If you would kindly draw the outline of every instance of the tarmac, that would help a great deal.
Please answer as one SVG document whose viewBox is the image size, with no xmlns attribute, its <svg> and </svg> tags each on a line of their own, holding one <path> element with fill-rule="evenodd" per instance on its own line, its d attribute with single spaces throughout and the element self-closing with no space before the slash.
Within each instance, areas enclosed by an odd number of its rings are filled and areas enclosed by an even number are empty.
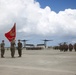
<svg viewBox="0 0 76 75">
<path fill-rule="evenodd" d="M 40 50 L 27 50 L 23 49 L 22 53 L 22 57 L 18 57 L 18 53 L 16 49 L 15 56 L 15 58 L 11 58 L 11 55 L 10 50 L 6 50 L 5 53 L 5 58 L 0 58 L 0 75 L 76 75 L 76 52 L 74 50 L 71 52 L 67 51 L 69 52 L 61 52 L 58 50 L 49 49 L 48 51 L 48 49 Z"/>
</svg>

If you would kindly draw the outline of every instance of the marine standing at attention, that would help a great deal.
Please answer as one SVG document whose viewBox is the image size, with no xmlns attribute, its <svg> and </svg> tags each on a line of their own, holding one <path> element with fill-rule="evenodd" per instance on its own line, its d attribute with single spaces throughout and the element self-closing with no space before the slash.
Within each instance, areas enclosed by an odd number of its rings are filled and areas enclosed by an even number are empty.
<svg viewBox="0 0 76 75">
<path fill-rule="evenodd" d="M 1 58 L 4 58 L 5 49 L 5 45 L 4 40 L 2 40 L 1 47 Z"/>
<path fill-rule="evenodd" d="M 18 53 L 20 58 L 22 54 L 22 42 L 21 44 L 20 40 L 18 40 Z"/>
<path fill-rule="evenodd" d="M 15 45 L 15 40 L 12 40 L 11 43 L 11 48 L 10 46 L 11 53 L 11 57 L 14 58 L 15 52 L 15 47 L 16 43 Z"/>
</svg>

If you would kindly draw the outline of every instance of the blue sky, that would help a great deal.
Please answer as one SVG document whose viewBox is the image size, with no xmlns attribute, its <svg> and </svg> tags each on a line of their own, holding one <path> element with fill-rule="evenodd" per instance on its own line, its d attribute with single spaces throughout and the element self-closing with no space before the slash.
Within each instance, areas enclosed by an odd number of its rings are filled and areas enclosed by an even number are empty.
<svg viewBox="0 0 76 75">
<path fill-rule="evenodd" d="M 50 46 L 58 45 L 59 43 L 64 42 L 68 42 L 68 44 L 70 43 L 74 44 L 76 41 L 76 0 L 6 0 L 8 1 L 4 0 L 0 0 L 0 43 L 4 38 L 6 45 L 7 46 L 11 46 L 8 44 L 10 44 L 8 40 L 5 38 L 4 34 L 10 30 L 13 26 L 13 25 L 16 21 L 16 32 L 17 30 L 16 40 L 21 39 L 21 40 L 25 39 L 30 41 L 27 41 L 27 43 L 31 43 L 37 45 L 35 44 L 44 43 L 42 40 L 46 39 L 50 40 L 54 40 L 53 41 L 46 43 Z M 17 44 L 17 41 L 16 42 Z"/>
<path fill-rule="evenodd" d="M 41 7 L 42 8 L 46 8 L 44 7 L 49 6 L 51 9 L 52 10 L 56 12 L 63 11 L 66 9 L 71 8 L 72 9 L 76 9 L 76 0 L 36 0 L 40 3 Z"/>
</svg>

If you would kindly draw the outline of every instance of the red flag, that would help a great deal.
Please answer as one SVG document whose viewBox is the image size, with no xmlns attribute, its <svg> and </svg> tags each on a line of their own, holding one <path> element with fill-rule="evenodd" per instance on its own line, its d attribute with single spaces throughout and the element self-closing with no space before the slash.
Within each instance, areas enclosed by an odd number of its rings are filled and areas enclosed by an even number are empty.
<svg viewBox="0 0 76 75">
<path fill-rule="evenodd" d="M 6 33 L 5 32 L 5 37 L 11 42 L 13 40 L 15 40 L 16 34 L 16 23 L 14 23 L 14 25 L 10 31 Z"/>
</svg>

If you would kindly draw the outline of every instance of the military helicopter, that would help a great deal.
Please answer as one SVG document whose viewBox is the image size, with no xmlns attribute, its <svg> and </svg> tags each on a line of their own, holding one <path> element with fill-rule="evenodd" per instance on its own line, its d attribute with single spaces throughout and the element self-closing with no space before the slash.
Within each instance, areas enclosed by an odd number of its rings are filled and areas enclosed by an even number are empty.
<svg viewBox="0 0 76 75">
<path fill-rule="evenodd" d="M 29 46 L 34 47 L 34 44 L 26 44 L 26 41 L 30 41 L 28 40 L 22 40 L 20 41 L 24 42 L 24 48 L 26 48 L 27 46 L 31 47 Z"/>
<path fill-rule="evenodd" d="M 52 41 L 54 40 L 50 40 L 45 39 L 41 41 L 45 41 L 44 42 L 45 49 L 47 47 L 47 43 L 48 41 Z"/>
<path fill-rule="evenodd" d="M 42 44 L 37 44 L 37 46 L 44 46 L 46 48 L 47 45 L 45 44 L 49 41 L 53 41 L 54 40 L 50 40 L 44 39 L 45 40 L 41 40 L 45 42 Z"/>
</svg>

